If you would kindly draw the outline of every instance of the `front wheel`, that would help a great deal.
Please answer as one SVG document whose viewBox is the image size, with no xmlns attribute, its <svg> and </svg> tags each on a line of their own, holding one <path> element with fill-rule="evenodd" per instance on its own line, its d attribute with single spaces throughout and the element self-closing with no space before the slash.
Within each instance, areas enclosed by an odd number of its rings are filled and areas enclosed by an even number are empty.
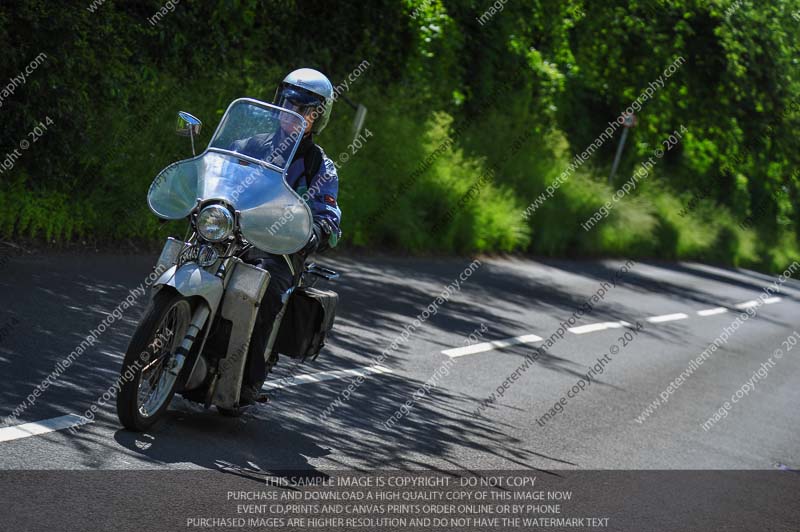
<svg viewBox="0 0 800 532">
<path fill-rule="evenodd" d="M 155 297 L 148 311 L 137 328 L 128 347 L 124 361 L 120 379 L 120 389 L 117 399 L 117 414 L 122 425 L 130 430 L 143 431 L 155 424 L 167 409 L 174 394 L 177 377 L 174 366 L 175 362 L 175 353 L 186 335 L 191 319 L 191 306 L 183 295 L 168 289 L 159 292 Z"/>
</svg>

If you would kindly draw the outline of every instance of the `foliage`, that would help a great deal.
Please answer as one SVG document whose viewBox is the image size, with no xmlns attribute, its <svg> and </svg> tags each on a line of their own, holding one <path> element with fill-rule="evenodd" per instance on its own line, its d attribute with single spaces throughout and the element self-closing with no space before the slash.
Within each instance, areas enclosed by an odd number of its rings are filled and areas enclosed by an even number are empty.
<svg viewBox="0 0 800 532">
<path fill-rule="evenodd" d="M 165 5 L 161 0 L 127 2 L 108 0 L 92 10 L 41 0 L 15 1 L 0 6 L 0 43 L 5 51 L 0 79 L 17 77 L 40 52 L 47 58 L 0 106 L 5 126 L 0 132 L 1 153 L 9 153 L 47 116 L 55 123 L 10 168 L 0 173 L 0 237 L 36 237 L 55 244 L 65 241 L 157 240 L 175 227 L 160 225 L 145 207 L 144 194 L 151 179 L 165 164 L 187 155 L 186 141 L 170 135 L 175 110 L 188 110 L 204 119 L 206 140 L 232 98 L 248 96 L 269 100 L 280 77 L 298 65 L 322 69 L 337 85 L 366 59 L 370 65 L 345 96 L 369 107 L 367 126 L 374 135 L 341 168 L 340 202 L 344 213 L 345 245 L 447 253 L 526 251 L 546 255 L 627 255 L 704 260 L 779 270 L 800 256 L 798 214 L 800 140 L 793 134 L 800 124 L 800 80 L 795 36 L 800 28 L 800 1 L 758 2 L 751 0 L 514 0 L 482 22 L 493 2 L 478 0 L 339 1 L 334 4 L 320 0 L 240 0 L 178 3 L 155 26 L 147 21 Z M 684 62 L 641 106 L 613 188 L 605 183 L 619 139 L 619 130 L 526 221 L 521 212 L 678 57 Z M 588 232 L 579 225 L 594 213 L 669 134 L 683 125 L 689 132 L 660 162 L 648 182 L 616 205 L 607 219 Z M 330 128 L 318 139 L 331 157 L 350 150 L 352 109 L 340 98 Z M 434 153 L 433 161 L 421 172 L 414 172 Z M 492 168 L 492 179 L 479 181 Z"/>
</svg>

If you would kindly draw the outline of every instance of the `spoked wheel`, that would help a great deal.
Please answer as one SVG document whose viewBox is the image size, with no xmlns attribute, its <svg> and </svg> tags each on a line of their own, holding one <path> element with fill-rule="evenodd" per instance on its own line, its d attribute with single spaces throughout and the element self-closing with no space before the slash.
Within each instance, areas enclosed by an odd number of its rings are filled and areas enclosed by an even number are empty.
<svg viewBox="0 0 800 532">
<path fill-rule="evenodd" d="M 142 320 L 132 338 L 125 356 L 120 381 L 121 386 L 117 401 L 117 411 L 120 422 L 130 430 L 143 431 L 155 424 L 167 409 L 174 394 L 177 377 L 177 373 L 174 369 L 176 351 L 184 339 L 191 320 L 191 305 L 182 295 L 170 290 L 163 290 L 156 295 L 149 310 Z"/>
</svg>

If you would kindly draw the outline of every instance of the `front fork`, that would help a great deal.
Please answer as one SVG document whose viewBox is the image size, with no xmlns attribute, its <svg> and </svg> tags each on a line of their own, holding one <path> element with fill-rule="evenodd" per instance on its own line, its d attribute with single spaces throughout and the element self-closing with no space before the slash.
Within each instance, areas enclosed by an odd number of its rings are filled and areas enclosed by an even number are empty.
<svg viewBox="0 0 800 532">
<path fill-rule="evenodd" d="M 200 303 L 194 313 L 191 322 L 183 339 L 173 359 L 169 372 L 177 378 L 181 371 L 185 363 L 189 353 L 194 343 L 206 324 L 211 312 L 209 308 L 205 303 Z"/>
<path fill-rule="evenodd" d="M 191 349 L 201 335 L 204 328 L 217 312 L 225 287 L 224 267 L 228 262 L 224 260 L 217 275 L 213 275 L 194 263 L 187 263 L 177 267 L 179 255 L 189 243 L 172 238 L 168 238 L 157 263 L 157 271 L 162 272 L 161 277 L 154 284 L 153 290 L 160 290 L 169 287 L 188 298 L 193 298 L 198 302 L 194 311 L 190 325 L 170 365 L 169 371 L 175 378 L 179 375 L 185 364 Z M 188 381 L 192 381 L 192 376 L 197 369 L 201 358 L 199 355 L 189 373 Z M 202 348 L 205 341 L 203 336 L 200 347 Z"/>
</svg>

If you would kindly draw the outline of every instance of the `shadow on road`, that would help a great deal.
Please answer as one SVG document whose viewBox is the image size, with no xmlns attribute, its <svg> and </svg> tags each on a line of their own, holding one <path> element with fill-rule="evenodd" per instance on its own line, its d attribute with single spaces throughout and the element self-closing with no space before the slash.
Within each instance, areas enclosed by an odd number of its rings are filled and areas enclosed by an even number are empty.
<svg viewBox="0 0 800 532">
<path fill-rule="evenodd" d="M 170 413 L 167 423 L 145 436 L 117 430 L 112 443 L 89 427 L 70 437 L 69 443 L 85 455 L 85 467 L 102 467 L 105 458 L 93 451 L 99 445 L 149 463 L 185 464 L 216 470 L 221 462 L 268 471 L 312 469 L 309 460 L 331 467 L 402 468 L 429 467 L 432 461 L 442 468 L 480 469 L 483 456 L 516 468 L 577 466 L 563 459 L 538 453 L 513 436 L 514 428 L 492 419 L 471 417 L 479 399 L 439 387 L 415 406 L 409 415 L 390 428 L 383 424 L 424 383 L 407 377 L 383 375 L 371 377 L 323 423 L 318 416 L 346 385 L 346 381 L 330 381 L 288 388 L 273 404 L 255 409 L 240 419 L 228 419 L 183 405 Z M 89 261 L 84 257 L 42 257 L 10 262 L 0 287 L 8 303 L 0 313 L 0 325 L 14 317 L 20 321 L 13 333 L 0 344 L 0 370 L 11 377 L 0 391 L 1 417 L 9 414 L 98 323 L 104 319 L 149 272 L 151 258 L 100 257 Z M 381 363 L 397 369 L 424 361 L 451 344 L 453 335 L 464 338 L 482 323 L 490 324 L 491 340 L 532 333 L 551 335 L 552 319 L 565 319 L 588 299 L 568 283 L 577 277 L 599 283 L 613 279 L 620 263 L 552 261 L 540 263 L 515 259 L 508 261 L 486 260 L 468 280 L 461 282 L 462 293 L 441 306 L 441 310 L 413 332 L 413 342 L 402 345 Z M 334 285 L 342 300 L 331 345 L 319 362 L 307 367 L 312 372 L 369 365 L 470 263 L 470 259 L 333 258 L 325 261 L 345 275 Z M 130 310 L 27 411 L 20 421 L 43 419 L 67 413 L 83 413 L 117 379 L 123 353 L 142 306 Z M 668 301 L 717 306 L 726 286 L 753 291 L 752 298 L 769 282 L 756 275 L 702 266 L 642 263 L 622 278 L 625 291 L 662 296 Z M 583 323 L 612 319 L 632 322 L 642 317 L 634 296 L 618 304 L 603 302 L 602 313 L 587 315 Z M 550 353 L 540 363 L 549 369 L 578 377 L 584 372 L 578 365 Z M 666 342 L 683 343 L 670 323 L 648 328 L 645 333 Z M 107 406 L 95 427 L 117 427 L 113 412 Z M 658 279 L 658 271 L 681 275 L 686 281 Z M 531 310 L 526 321 L 519 309 Z M 463 456 L 476 457 L 467 463 Z"/>
<path fill-rule="evenodd" d="M 366 380 L 353 396 L 323 422 L 319 415 L 341 389 L 342 381 L 290 387 L 276 402 L 256 406 L 239 419 L 226 418 L 179 400 L 178 409 L 170 411 L 168 419 L 151 432 L 139 434 L 119 429 L 115 434 L 115 440 L 132 454 L 159 464 L 193 464 L 203 468 L 224 470 L 220 462 L 276 475 L 286 471 L 316 470 L 308 460 L 317 460 L 326 470 L 352 468 L 363 470 L 427 468 L 481 470 L 481 456 L 489 455 L 500 459 L 509 468 L 537 469 L 549 474 L 545 467 L 576 466 L 571 462 L 526 449 L 522 441 L 506 434 L 506 426 L 487 418 L 474 418 L 470 415 L 477 404 L 473 398 L 439 389 L 415 404 L 409 415 L 390 427 L 383 424 L 424 383 L 383 374 Z M 453 456 L 454 448 L 468 448 L 477 459 L 473 462 L 460 461 Z M 94 439 L 89 433 L 81 437 Z"/>
</svg>

